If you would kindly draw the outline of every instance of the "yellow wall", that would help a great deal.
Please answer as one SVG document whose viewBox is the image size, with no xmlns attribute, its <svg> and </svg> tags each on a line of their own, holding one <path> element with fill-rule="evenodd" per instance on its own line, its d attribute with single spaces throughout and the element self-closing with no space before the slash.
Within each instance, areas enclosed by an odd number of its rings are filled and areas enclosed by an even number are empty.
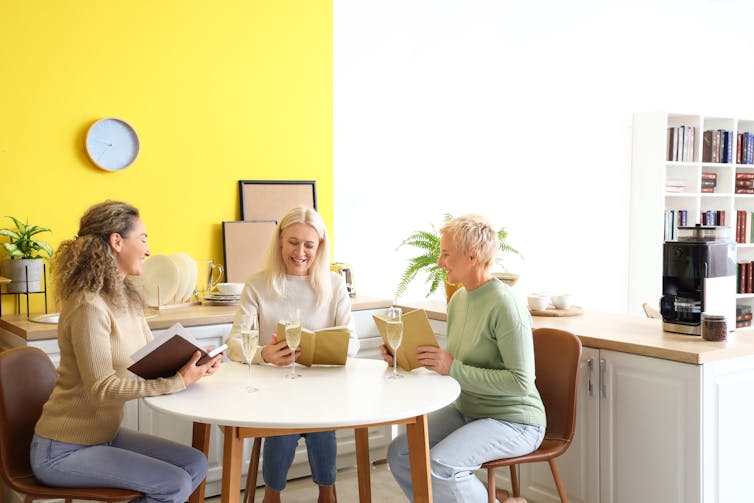
<svg viewBox="0 0 754 503">
<path fill-rule="evenodd" d="M 331 229 L 332 219 L 332 0 L 133 0 L 123 2 L 36 0 L 0 2 L 0 217 L 11 215 L 54 230 L 45 236 L 53 246 L 77 233 L 78 218 L 89 205 L 105 199 L 123 199 L 139 207 L 147 227 L 152 254 L 184 252 L 196 258 L 210 258 L 223 262 L 221 221 L 240 219 L 239 179 L 316 179 L 319 209 Z M 123 118 L 137 130 L 142 148 L 135 163 L 122 172 L 108 172 L 96 168 L 85 155 L 84 135 L 91 122 L 106 116 Z M 4 298 L 3 313 L 14 308 L 10 298 Z M 0 227 L 12 223 L 3 217 Z"/>
</svg>

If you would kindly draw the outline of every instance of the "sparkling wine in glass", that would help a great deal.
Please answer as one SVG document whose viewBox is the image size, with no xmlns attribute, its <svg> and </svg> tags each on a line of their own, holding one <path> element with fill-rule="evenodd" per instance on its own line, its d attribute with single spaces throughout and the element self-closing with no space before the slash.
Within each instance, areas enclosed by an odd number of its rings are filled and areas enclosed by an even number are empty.
<svg viewBox="0 0 754 503">
<path fill-rule="evenodd" d="M 387 318 L 386 331 L 387 339 L 393 355 L 393 372 L 387 377 L 390 379 L 396 379 L 404 377 L 397 372 L 397 352 L 402 342 L 403 330 L 402 313 L 401 308 L 392 307 L 387 309 Z"/>
<path fill-rule="evenodd" d="M 246 363 L 248 367 L 248 384 L 243 389 L 249 393 L 258 391 L 252 384 L 252 378 L 251 373 L 252 367 L 251 363 L 254 355 L 258 347 L 259 337 L 259 331 L 256 316 L 248 315 L 243 314 L 239 319 L 240 329 L 240 336 L 242 352 Z"/>
<path fill-rule="evenodd" d="M 295 353 L 300 343 L 301 337 L 301 323 L 298 309 L 292 318 L 285 321 L 285 335 L 287 344 L 291 351 L 292 356 L 290 373 L 284 376 L 289 379 L 295 379 L 301 377 L 301 375 L 296 373 L 295 362 Z"/>
</svg>

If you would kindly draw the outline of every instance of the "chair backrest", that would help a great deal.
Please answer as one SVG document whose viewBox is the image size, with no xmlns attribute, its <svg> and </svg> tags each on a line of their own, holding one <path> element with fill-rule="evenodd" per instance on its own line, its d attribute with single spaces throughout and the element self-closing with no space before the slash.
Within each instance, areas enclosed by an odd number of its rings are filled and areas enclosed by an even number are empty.
<svg viewBox="0 0 754 503">
<path fill-rule="evenodd" d="M 0 352 L 0 469 L 3 479 L 13 488 L 13 480 L 30 476 L 32 472 L 30 465 L 30 446 L 35 426 L 41 414 L 44 403 L 48 400 L 57 378 L 57 372 L 48 355 L 38 348 L 27 346 Z"/>
<path fill-rule="evenodd" d="M 534 349 L 536 370 L 536 385 L 544 404 L 547 420 L 546 437 L 570 441 L 575 431 L 578 376 L 582 346 L 580 340 L 573 334 L 566 331 L 548 328 L 538 328 L 533 330 Z"/>
</svg>

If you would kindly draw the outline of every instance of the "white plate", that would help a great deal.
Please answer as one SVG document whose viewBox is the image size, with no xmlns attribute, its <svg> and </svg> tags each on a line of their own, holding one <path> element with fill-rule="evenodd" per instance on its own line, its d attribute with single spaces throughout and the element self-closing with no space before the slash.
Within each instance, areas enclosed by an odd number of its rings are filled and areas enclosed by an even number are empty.
<svg viewBox="0 0 754 503">
<path fill-rule="evenodd" d="M 179 284 L 176 293 L 176 304 L 188 300 L 189 300 L 195 289 L 198 271 L 196 261 L 191 257 L 184 253 L 175 253 L 168 256 L 176 263 L 180 273 Z"/>
<path fill-rule="evenodd" d="M 38 323 L 57 324 L 59 320 L 60 313 L 47 313 L 43 314 L 31 315 L 30 320 Z"/>
<path fill-rule="evenodd" d="M 175 297 L 180 280 L 178 267 L 174 261 L 169 257 L 165 255 L 153 255 L 144 261 L 141 280 L 145 302 L 149 306 L 165 305 L 175 303 Z M 159 293 L 159 304 L 158 301 L 158 291 Z"/>
</svg>

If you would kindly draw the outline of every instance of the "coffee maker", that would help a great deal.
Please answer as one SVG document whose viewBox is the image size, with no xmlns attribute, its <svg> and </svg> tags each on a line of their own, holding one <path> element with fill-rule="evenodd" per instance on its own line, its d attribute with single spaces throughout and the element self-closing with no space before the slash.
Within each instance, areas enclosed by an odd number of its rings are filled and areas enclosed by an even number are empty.
<svg viewBox="0 0 754 503">
<path fill-rule="evenodd" d="M 356 295 L 355 285 L 353 277 L 352 267 L 350 264 L 339 262 L 335 262 L 331 264 L 331 271 L 335 272 L 341 275 L 345 281 L 347 290 L 350 297 L 355 297 Z"/>
<path fill-rule="evenodd" d="M 698 224 L 693 227 L 679 227 L 677 240 L 665 241 L 663 252 L 663 288 L 660 303 L 660 310 L 663 320 L 663 330 L 670 332 L 693 335 L 701 335 L 701 316 L 703 312 L 725 316 L 729 332 L 735 329 L 736 258 L 736 244 L 729 237 L 729 228 L 716 226 L 702 226 Z"/>
</svg>

